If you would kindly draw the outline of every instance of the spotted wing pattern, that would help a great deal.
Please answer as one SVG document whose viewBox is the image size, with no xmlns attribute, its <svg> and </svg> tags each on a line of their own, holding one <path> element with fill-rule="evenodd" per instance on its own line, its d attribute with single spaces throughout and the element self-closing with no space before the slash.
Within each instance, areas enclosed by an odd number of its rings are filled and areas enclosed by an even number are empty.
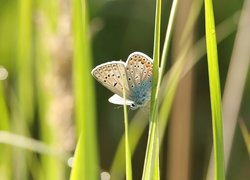
<svg viewBox="0 0 250 180">
<path fill-rule="evenodd" d="M 122 97 L 123 97 L 123 86 L 122 77 L 124 77 L 124 85 L 127 99 L 129 99 L 130 95 L 130 91 L 127 80 L 127 76 L 125 70 L 125 63 L 121 61 L 110 61 L 112 62 L 105 63 L 97 66 L 92 70 L 92 74 L 98 82 L 99 82 L 104 86 L 114 93 Z"/>
<path fill-rule="evenodd" d="M 128 84 L 130 89 L 134 89 L 134 88 L 142 85 L 141 83 L 145 82 L 150 78 L 151 78 L 153 71 L 153 62 L 151 58 L 144 54 L 139 52 L 135 52 L 131 54 L 130 55 L 127 60 L 126 65 L 126 72 L 128 80 Z"/>
</svg>

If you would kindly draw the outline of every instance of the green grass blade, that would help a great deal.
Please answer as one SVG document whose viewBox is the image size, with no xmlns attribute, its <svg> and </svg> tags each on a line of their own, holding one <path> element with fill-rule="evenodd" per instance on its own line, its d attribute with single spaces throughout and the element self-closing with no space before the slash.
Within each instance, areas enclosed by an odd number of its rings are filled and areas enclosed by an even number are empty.
<svg viewBox="0 0 250 180">
<path fill-rule="evenodd" d="M 16 62 L 17 80 L 17 95 L 18 103 L 13 105 L 13 109 L 17 115 L 13 117 L 14 131 L 23 134 L 29 134 L 28 129 L 33 125 L 34 107 L 34 75 L 33 68 L 32 47 L 32 29 L 32 12 L 33 8 L 31 0 L 19 0 L 17 8 L 18 8 L 18 23 L 17 54 Z M 17 167 L 12 174 L 18 174 L 18 178 L 23 179 L 28 179 L 29 164 L 29 157 L 31 155 L 19 149 L 15 149 L 14 155 L 17 163 L 16 166 Z"/>
<path fill-rule="evenodd" d="M 0 109 L 1 117 L 0 126 L 0 130 L 9 130 L 10 126 L 9 121 L 9 114 L 7 109 L 7 105 L 5 101 L 4 94 L 4 88 L 3 83 L 0 79 Z"/>
<path fill-rule="evenodd" d="M 241 11 L 240 16 L 236 13 L 235 23 L 238 22 L 238 27 L 233 46 L 232 53 L 227 73 L 223 94 L 222 105 L 223 119 L 226 119 L 223 123 L 224 148 L 225 168 L 225 174 L 230 173 L 228 171 L 231 164 L 231 158 L 233 145 L 238 118 L 242 107 L 243 97 L 245 86 L 247 86 L 247 78 L 249 69 L 250 61 L 250 43 L 250 36 L 246 36 L 250 31 L 250 23 L 249 19 L 250 5 L 250 1 L 244 1 Z M 210 156 L 206 179 L 212 179 L 214 175 L 213 149 Z"/>
<path fill-rule="evenodd" d="M 5 145 L 0 145 L 0 164 L 1 174 L 1 178 L 6 179 L 11 179 L 11 153 L 9 147 L 3 146 Z M 1 116 L 0 121 L 0 130 L 9 130 L 10 126 L 9 112 L 8 111 L 6 102 L 4 97 L 5 93 L 4 95 L 3 81 L 0 80 L 0 112 Z M 1 72 L 1 68 L 0 66 L 0 70 Z M 1 76 L 0 78 L 1 80 Z"/>
<path fill-rule="evenodd" d="M 160 35 L 161 13 L 161 0 L 156 0 L 155 30 L 154 37 L 154 42 L 153 63 L 153 72 L 152 89 L 151 94 L 150 115 L 150 122 L 149 129 L 148 140 L 145 158 L 142 179 L 146 179 L 147 180 L 152 179 L 152 177 L 158 177 L 159 173 L 157 174 L 153 172 L 159 172 L 159 165 L 155 164 L 158 162 L 159 154 L 157 145 L 159 145 L 159 144 L 155 142 L 158 141 L 157 119 L 158 109 L 158 96 L 160 85 L 158 81 L 159 79 L 159 73 L 158 75 L 160 56 Z"/>
<path fill-rule="evenodd" d="M 20 119 L 26 122 L 30 125 L 32 124 L 34 108 L 33 95 L 34 97 L 33 88 L 34 77 L 32 72 L 33 68 L 33 60 L 31 56 L 32 54 L 32 17 L 32 0 L 19 0 L 19 11 L 18 18 L 19 16 L 18 40 L 17 63 L 17 70 L 18 74 L 17 77 L 18 83 L 18 87 L 19 109 L 20 115 L 18 120 L 20 124 Z"/>
<path fill-rule="evenodd" d="M 171 8 L 169 19 L 168 25 L 165 38 L 162 54 L 161 59 L 161 66 L 160 64 L 161 69 L 159 77 L 160 78 L 159 81 L 161 83 L 164 73 L 167 61 L 167 57 L 169 50 L 171 37 L 173 29 L 174 20 L 176 15 L 176 11 L 178 3 L 178 0 L 174 0 Z"/>
<path fill-rule="evenodd" d="M 211 104 L 212 116 L 213 134 L 214 156 L 215 170 L 214 179 L 217 180 L 221 180 L 225 179 L 224 166 L 224 160 L 223 137 L 222 117 L 221 106 L 221 97 L 220 82 L 218 66 L 217 47 L 215 27 L 214 20 L 212 0 L 205 0 L 205 7 L 206 41 L 207 46 L 208 68 L 209 74 L 210 94 Z"/>
<path fill-rule="evenodd" d="M 124 103 L 123 108 L 124 106 L 124 117 L 125 133 L 125 149 L 126 165 L 126 179 L 128 180 L 132 180 L 132 171 L 131 156 L 129 143 L 128 130 L 128 117 L 127 112 L 126 99 L 126 95 L 124 83 L 124 78 L 123 80 L 123 93 Z"/>
<path fill-rule="evenodd" d="M 92 65 L 90 49 L 88 18 L 87 12 L 88 12 L 86 0 L 73 0 L 72 3 L 73 28 L 74 44 L 73 76 L 74 89 L 75 101 L 75 112 L 76 124 L 78 135 L 81 135 L 78 144 L 75 156 L 75 163 L 74 161 L 71 177 L 72 180 L 85 179 L 99 179 L 98 161 L 97 142 L 96 132 L 95 101 L 94 87 L 93 83 L 93 79 L 90 72 L 91 72 Z"/>
<path fill-rule="evenodd" d="M 128 133 L 130 145 L 130 150 L 132 155 L 133 154 L 138 143 L 140 138 L 145 130 L 148 123 L 147 119 L 148 115 L 148 113 L 146 113 L 142 110 L 138 110 L 140 111 L 134 116 L 129 125 L 128 129 Z M 125 135 L 124 133 L 119 143 L 112 165 L 110 172 L 112 178 L 117 179 L 122 179 L 124 178 L 125 168 L 125 160 L 124 156 L 125 152 Z"/>
</svg>

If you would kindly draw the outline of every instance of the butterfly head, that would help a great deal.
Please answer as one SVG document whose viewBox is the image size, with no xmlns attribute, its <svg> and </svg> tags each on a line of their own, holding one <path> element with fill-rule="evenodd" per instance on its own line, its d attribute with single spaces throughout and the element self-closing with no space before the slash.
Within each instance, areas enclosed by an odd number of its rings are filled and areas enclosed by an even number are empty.
<svg viewBox="0 0 250 180">
<path fill-rule="evenodd" d="M 138 107 L 139 106 L 134 103 L 133 102 L 130 106 L 130 107 L 132 110 L 136 110 Z"/>
</svg>

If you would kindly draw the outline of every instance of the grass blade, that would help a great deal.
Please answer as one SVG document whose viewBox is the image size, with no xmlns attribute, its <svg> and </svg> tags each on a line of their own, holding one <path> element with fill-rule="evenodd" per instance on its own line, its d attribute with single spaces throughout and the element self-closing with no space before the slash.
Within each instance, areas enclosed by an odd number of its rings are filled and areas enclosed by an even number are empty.
<svg viewBox="0 0 250 180">
<path fill-rule="evenodd" d="M 33 100 L 34 93 L 33 92 L 33 74 L 32 70 L 33 70 L 32 50 L 32 42 L 31 44 L 32 38 L 32 4 L 31 0 L 19 0 L 19 17 L 18 40 L 17 65 L 18 71 L 17 69 L 18 75 L 18 95 L 20 106 L 19 104 L 20 112 L 20 116 L 22 120 L 26 121 L 31 125 L 33 118 L 34 107 Z"/>
<path fill-rule="evenodd" d="M 30 127 L 33 125 L 34 107 L 34 79 L 33 70 L 32 47 L 32 10 L 33 8 L 31 0 L 18 0 L 18 23 L 17 56 L 16 62 L 17 78 L 17 94 L 18 104 L 13 104 L 12 108 L 16 111 L 17 117 L 13 117 L 14 131 L 23 134 L 29 134 L 28 129 Z M 27 179 L 29 170 L 28 163 L 28 159 L 31 154 L 25 152 L 17 148 L 14 153 L 15 158 L 17 163 L 16 166 L 17 167 L 13 173 L 18 178 L 23 179 Z"/>
<path fill-rule="evenodd" d="M 214 178 L 216 180 L 221 180 L 225 179 L 224 166 L 224 160 L 223 137 L 222 117 L 221 106 L 221 96 L 220 83 L 218 66 L 217 47 L 215 27 L 214 20 L 212 0 L 205 0 L 205 13 L 206 35 L 207 52 L 208 64 L 209 77 L 210 91 L 210 95 L 212 115 L 213 136 L 214 154 L 215 171 Z"/>
<path fill-rule="evenodd" d="M 127 112 L 126 99 L 126 95 L 124 83 L 124 77 L 123 79 L 123 90 L 124 106 L 123 104 L 124 110 L 124 117 L 125 133 L 125 149 L 126 165 L 126 179 L 128 180 L 132 180 L 132 171 L 131 156 L 129 143 L 128 130 L 128 117 Z"/>
<path fill-rule="evenodd" d="M 5 145 L 0 145 L 0 164 L 1 174 L 1 178 L 6 179 L 11 179 L 11 153 L 9 147 L 3 146 Z M 0 76 L 0 111 L 1 115 L 0 122 L 0 130 L 9 130 L 10 128 L 10 123 L 9 114 L 4 96 L 4 86 L 3 81 L 1 81 L 2 76 L 1 78 Z M 0 67 L 0 73 L 2 69 L 1 68 L 3 67 Z"/>
<path fill-rule="evenodd" d="M 78 135 L 80 135 L 76 151 L 75 158 L 71 175 L 72 180 L 88 179 L 92 179 L 94 180 L 99 179 L 98 166 L 97 137 L 96 136 L 95 97 L 94 92 L 93 79 L 90 72 L 91 72 L 92 64 L 90 52 L 90 45 L 88 29 L 89 29 L 88 22 L 88 17 L 87 12 L 88 12 L 86 0 L 72 0 L 73 24 L 74 46 L 73 74 L 75 101 L 75 110 L 76 124 Z"/>
<path fill-rule="evenodd" d="M 238 22 L 237 33 L 235 38 L 231 57 L 227 75 L 223 94 L 222 105 L 223 118 L 226 120 L 223 122 L 224 140 L 224 145 L 225 167 L 225 174 L 227 174 L 229 165 L 231 160 L 230 161 L 234 138 L 236 128 L 240 110 L 242 106 L 243 95 L 245 86 L 247 86 L 247 78 L 249 69 L 250 61 L 250 43 L 249 45 L 250 40 L 250 36 L 246 36 L 250 30 L 250 21 L 248 21 L 249 17 L 250 7 L 250 1 L 244 1 L 244 3 L 241 11 L 240 16 L 236 22 Z M 213 179 L 214 174 L 213 169 L 214 171 L 213 160 L 213 149 L 211 152 L 206 179 Z"/>
<path fill-rule="evenodd" d="M 148 140 L 145 158 L 142 179 L 147 179 L 145 180 L 152 179 L 153 176 L 155 180 L 156 179 L 159 179 L 159 165 L 157 164 L 159 156 L 158 147 L 159 143 L 157 143 L 158 139 L 158 127 L 157 123 L 158 105 L 158 96 L 160 85 L 158 81 L 159 80 L 159 76 L 158 72 L 159 68 L 160 52 L 160 34 L 161 12 L 161 0 L 156 0 L 155 30 L 154 37 L 154 42 L 153 63 L 153 72 L 152 89 L 151 94 L 150 115 L 150 122 L 149 129 Z"/>
<path fill-rule="evenodd" d="M 172 34 L 174 21 L 176 15 L 176 11 L 178 3 L 178 0 L 174 0 L 171 8 L 169 20 L 167 29 L 164 43 L 161 59 L 161 66 L 160 64 L 161 69 L 159 77 L 160 78 L 159 81 L 161 83 L 164 73 L 167 61 L 167 56 L 169 51 L 170 43 L 170 39 Z"/>
</svg>

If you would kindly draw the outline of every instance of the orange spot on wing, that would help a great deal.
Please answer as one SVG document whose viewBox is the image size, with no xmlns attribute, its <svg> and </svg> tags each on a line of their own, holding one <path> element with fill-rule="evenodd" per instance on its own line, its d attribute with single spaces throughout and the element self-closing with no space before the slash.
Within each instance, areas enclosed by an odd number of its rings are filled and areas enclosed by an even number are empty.
<svg viewBox="0 0 250 180">
<path fill-rule="evenodd" d="M 148 68 L 152 68 L 152 65 L 147 63 L 146 66 Z"/>
</svg>

